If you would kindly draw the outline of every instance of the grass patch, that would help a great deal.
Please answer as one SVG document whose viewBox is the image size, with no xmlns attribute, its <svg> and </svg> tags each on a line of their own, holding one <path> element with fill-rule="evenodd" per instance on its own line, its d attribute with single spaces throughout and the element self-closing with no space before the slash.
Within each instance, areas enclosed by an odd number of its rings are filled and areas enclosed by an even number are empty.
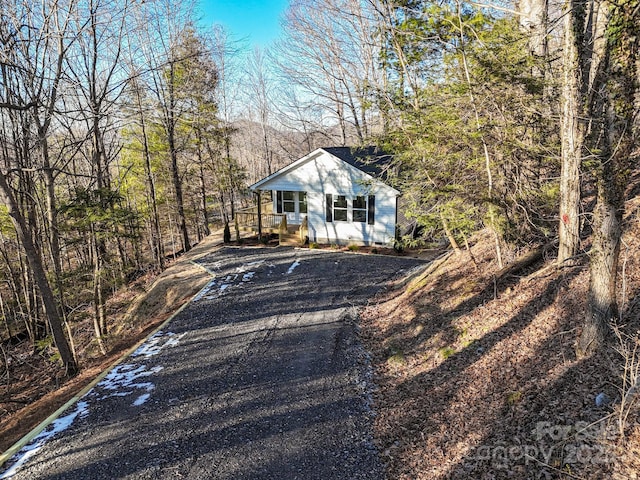
<svg viewBox="0 0 640 480">
<path fill-rule="evenodd" d="M 513 391 L 515 392 L 510 392 L 507 396 L 507 404 L 512 406 L 521 401 L 523 394 L 521 391 Z"/>
<path fill-rule="evenodd" d="M 401 366 L 406 365 L 407 362 L 403 351 L 399 347 L 392 346 L 390 349 L 390 356 L 387 360 L 387 364 L 391 366 L 397 367 Z"/>
<path fill-rule="evenodd" d="M 399 367 L 407 364 L 405 356 L 403 352 L 397 352 L 391 356 L 387 359 L 387 363 L 391 366 Z"/>
<path fill-rule="evenodd" d="M 442 358 L 445 360 L 452 356 L 452 355 L 456 353 L 455 349 L 449 346 L 442 348 L 437 352 L 442 356 Z"/>
</svg>

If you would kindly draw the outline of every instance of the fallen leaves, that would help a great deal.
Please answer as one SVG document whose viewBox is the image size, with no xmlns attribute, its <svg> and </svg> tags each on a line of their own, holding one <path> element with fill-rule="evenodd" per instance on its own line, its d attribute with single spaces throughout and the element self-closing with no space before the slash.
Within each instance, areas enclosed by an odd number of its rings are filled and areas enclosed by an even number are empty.
<svg viewBox="0 0 640 480">
<path fill-rule="evenodd" d="M 559 271 L 547 267 L 542 261 L 501 277 L 494 261 L 491 242 L 486 234 L 480 236 L 472 248 L 479 269 L 463 255 L 451 256 L 411 284 L 388 291 L 362 314 L 362 336 L 373 354 L 377 382 L 375 431 L 381 451 L 386 458 L 389 478 L 407 479 L 532 478 L 603 478 L 615 470 L 625 470 L 624 462 L 604 456 L 597 461 L 575 456 L 577 449 L 591 445 L 568 438 L 549 446 L 534 433 L 541 421 L 562 428 L 600 420 L 611 412 L 595 407 L 594 396 L 603 391 L 613 399 L 616 395 L 616 366 L 609 349 L 591 358 L 578 360 L 574 354 L 573 343 L 585 312 L 588 274 L 585 268 Z M 640 290 L 640 278 L 625 278 L 628 296 Z M 402 352 L 402 362 L 395 358 L 390 347 Z M 545 276 L 535 274 L 541 269 L 546 269 Z"/>
</svg>

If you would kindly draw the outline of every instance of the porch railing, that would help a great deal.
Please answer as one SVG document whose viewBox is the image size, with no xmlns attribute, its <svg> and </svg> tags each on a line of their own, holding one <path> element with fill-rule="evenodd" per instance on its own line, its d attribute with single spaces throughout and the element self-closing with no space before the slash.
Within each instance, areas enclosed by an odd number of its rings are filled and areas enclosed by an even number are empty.
<svg viewBox="0 0 640 480">
<path fill-rule="evenodd" d="M 258 228 L 258 213 L 251 211 L 236 211 L 236 218 L 240 227 L 247 227 Z M 282 223 L 282 219 L 287 216 L 284 214 L 262 213 L 261 218 L 261 224 L 263 229 L 278 229 Z"/>
</svg>

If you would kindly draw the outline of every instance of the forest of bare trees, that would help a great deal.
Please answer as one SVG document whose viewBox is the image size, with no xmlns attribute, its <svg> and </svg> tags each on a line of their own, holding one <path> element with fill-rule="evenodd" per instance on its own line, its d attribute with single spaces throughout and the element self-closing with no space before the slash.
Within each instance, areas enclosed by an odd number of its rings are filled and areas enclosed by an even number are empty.
<svg viewBox="0 0 640 480">
<path fill-rule="evenodd" d="M 245 187 L 319 146 L 377 144 L 394 154 L 398 168 L 393 182 L 403 191 L 407 215 L 416 225 L 406 244 L 446 239 L 457 249 L 479 228 L 491 229 L 499 266 L 512 262 L 522 248 L 554 244 L 560 267 L 571 266 L 590 244 L 591 308 L 578 346 L 583 354 L 594 350 L 606 335 L 608 322 L 617 315 L 615 289 L 624 194 L 637 154 L 639 0 L 582 0 L 556 4 L 545 0 L 489 4 L 408 0 L 293 0 L 282 19 L 283 37 L 269 48 L 252 50 L 219 27 L 201 29 L 193 3 L 164 0 L 17 0 L 0 9 L 0 136 L 2 213 L 0 217 L 0 324 L 3 338 L 26 337 L 34 346 L 53 342 L 67 373 L 75 373 L 74 321 L 90 313 L 98 346 L 110 331 L 104 303 L 111 293 L 143 271 L 163 271 L 168 259 L 188 250 L 250 201 Z"/>
<path fill-rule="evenodd" d="M 2 40 L 0 92 L 2 171 L 0 189 L 5 210 L 2 233 L 2 315 L 3 337 L 26 336 L 35 346 L 52 337 L 68 374 L 76 371 L 73 341 L 73 320 L 89 311 L 94 320 L 95 339 L 103 351 L 102 338 L 110 332 L 104 305 L 109 294 L 138 274 L 150 269 L 163 270 L 166 259 L 190 248 L 192 244 L 207 235 L 212 218 L 229 208 L 230 193 L 241 189 L 243 174 L 224 149 L 225 123 L 218 120 L 219 70 L 214 58 L 215 38 L 197 30 L 189 4 L 175 10 L 173 2 L 44 0 L 40 2 L 18 2 L 2 7 L 0 22 Z"/>
</svg>

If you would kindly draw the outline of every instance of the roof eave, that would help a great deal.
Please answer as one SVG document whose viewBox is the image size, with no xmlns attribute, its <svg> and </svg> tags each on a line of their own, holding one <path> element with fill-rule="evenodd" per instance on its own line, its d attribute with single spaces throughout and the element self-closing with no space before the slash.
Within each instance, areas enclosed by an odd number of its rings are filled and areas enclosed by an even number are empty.
<svg viewBox="0 0 640 480">
<path fill-rule="evenodd" d="M 388 184 L 377 176 L 363 170 L 357 166 L 350 163 L 323 148 L 318 148 L 305 156 L 286 166 L 248 187 L 250 191 L 260 191 L 262 186 L 276 178 L 298 167 L 298 166 L 323 152 L 351 167 L 356 169 L 374 181 L 382 184 L 393 191 L 395 195 L 401 195 L 401 192 Z"/>
<path fill-rule="evenodd" d="M 268 176 L 249 186 L 249 190 L 254 191 L 260 190 L 261 186 L 282 175 L 296 168 L 301 164 L 312 158 L 317 155 L 322 151 L 325 151 L 321 148 L 318 148 L 305 156 L 297 160 L 275 172 Z"/>
</svg>

